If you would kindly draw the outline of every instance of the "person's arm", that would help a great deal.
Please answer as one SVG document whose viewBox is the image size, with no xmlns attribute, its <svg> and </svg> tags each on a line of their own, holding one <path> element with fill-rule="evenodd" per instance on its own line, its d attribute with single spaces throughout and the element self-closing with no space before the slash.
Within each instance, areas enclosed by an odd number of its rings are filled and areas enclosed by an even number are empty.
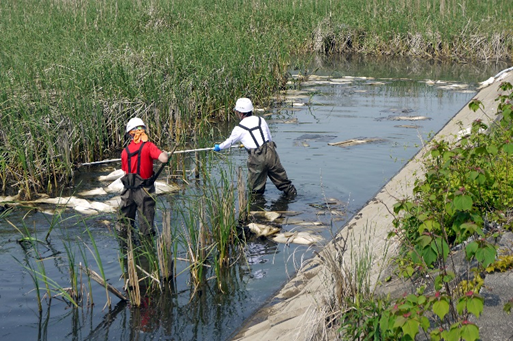
<svg viewBox="0 0 513 341">
<path fill-rule="evenodd" d="M 229 138 L 219 145 L 220 150 L 226 149 L 230 147 L 231 145 L 235 144 L 240 141 L 244 132 L 244 130 L 237 126 L 232 130 L 232 132 Z"/>
<path fill-rule="evenodd" d="M 149 150 L 151 160 L 157 160 L 162 163 L 164 163 L 168 162 L 169 158 L 168 152 L 162 151 L 153 143 L 148 141 L 148 148 L 150 148 L 150 152 Z"/>
<path fill-rule="evenodd" d="M 269 126 L 268 126 L 267 122 L 263 121 L 266 123 L 263 124 L 264 128 L 264 131 L 265 133 L 268 137 L 268 141 L 272 141 L 272 137 Z"/>
<path fill-rule="evenodd" d="M 161 153 L 158 158 L 158 160 L 162 163 L 167 163 L 169 159 L 168 153 L 166 152 L 161 152 Z"/>
</svg>

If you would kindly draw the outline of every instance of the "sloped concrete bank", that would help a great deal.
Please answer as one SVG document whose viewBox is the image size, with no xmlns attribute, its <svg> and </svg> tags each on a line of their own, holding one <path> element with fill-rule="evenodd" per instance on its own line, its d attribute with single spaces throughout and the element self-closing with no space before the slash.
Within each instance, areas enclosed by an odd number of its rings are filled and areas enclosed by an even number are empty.
<svg viewBox="0 0 513 341">
<path fill-rule="evenodd" d="M 382 266 L 397 252 L 398 243 L 386 237 L 392 227 L 393 215 L 390 213 L 394 204 L 402 198 L 411 196 L 415 178 L 422 173 L 421 161 L 426 149 L 421 149 L 416 156 L 399 171 L 344 227 L 334 240 L 329 243 L 320 254 L 304 265 L 292 279 L 254 315 L 246 321 L 239 332 L 234 336 L 233 340 L 255 341 L 276 340 L 309 340 L 315 335 L 326 332 L 323 328 L 326 323 L 330 304 L 335 301 L 339 293 L 335 292 L 334 277 L 330 265 L 335 261 L 347 265 L 351 263 L 350 255 L 360 253 L 367 246 L 374 262 L 371 272 L 371 286 L 378 282 Z M 490 79 L 474 98 L 484 103 L 485 111 L 472 112 L 466 104 L 440 131 L 434 139 L 455 140 L 461 130 L 470 127 L 474 120 L 480 119 L 487 124 L 496 118 L 497 106 L 496 98 L 499 93 L 499 86 L 502 81 L 513 83 L 513 72 L 509 69 Z M 483 318 L 479 320 L 482 340 L 506 340 L 513 336 L 513 325 L 510 316 L 508 321 L 498 319 L 493 316 L 501 312 L 487 312 L 485 307 Z M 513 274 L 501 275 L 501 288 L 510 297 L 495 298 L 503 301 L 496 306 L 502 311 L 502 305 L 513 296 Z M 493 331 L 496 335 L 491 338 L 483 336 Z M 346 253 L 340 252 L 346 239 Z M 501 324 L 503 328 L 495 328 L 492 324 Z"/>
</svg>

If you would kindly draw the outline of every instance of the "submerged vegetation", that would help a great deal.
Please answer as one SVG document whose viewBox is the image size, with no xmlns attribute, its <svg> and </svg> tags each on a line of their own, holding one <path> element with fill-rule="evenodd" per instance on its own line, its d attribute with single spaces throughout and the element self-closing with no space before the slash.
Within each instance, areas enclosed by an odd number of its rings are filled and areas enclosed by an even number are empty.
<svg viewBox="0 0 513 341">
<path fill-rule="evenodd" d="M 365 2 L 355 0 L 340 2 L 325 0 L 276 1 L 260 0 L 249 2 L 230 0 L 206 1 L 122 1 L 62 0 L 22 1 L 7 0 L 0 3 L 0 27 L 2 31 L 0 61 L 0 140 L 2 159 L 0 163 L 2 192 L 12 188 L 27 197 L 42 192 L 53 193 L 63 185 L 72 185 L 74 166 L 80 163 L 95 161 L 118 152 L 124 143 L 124 125 L 130 117 L 139 116 L 149 125 L 151 138 L 162 146 L 192 144 L 209 145 L 216 134 L 214 122 L 229 119 L 235 98 L 245 95 L 261 106 L 269 105 L 271 97 L 287 83 L 290 56 L 312 51 L 322 53 L 358 53 L 382 56 L 400 55 L 454 61 L 483 60 L 491 61 L 511 59 L 513 45 L 512 24 L 513 10 L 508 0 L 497 0 L 492 2 L 443 0 L 423 1 L 386 0 Z"/>
</svg>

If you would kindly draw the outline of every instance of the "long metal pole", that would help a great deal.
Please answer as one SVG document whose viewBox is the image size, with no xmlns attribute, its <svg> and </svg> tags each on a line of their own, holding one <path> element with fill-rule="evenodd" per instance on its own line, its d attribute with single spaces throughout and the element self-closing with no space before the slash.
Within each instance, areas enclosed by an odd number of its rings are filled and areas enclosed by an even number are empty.
<svg viewBox="0 0 513 341">
<path fill-rule="evenodd" d="M 87 163 L 82 163 L 78 165 L 79 167 L 82 166 L 86 166 L 102 164 L 108 163 L 119 162 L 122 160 L 119 158 L 117 159 L 112 159 L 100 161 L 93 162 Z M 198 148 L 200 149 L 182 150 L 178 151 L 174 151 L 173 155 L 174 154 L 178 154 L 195 152 L 204 151 L 213 150 L 213 148 Z"/>
</svg>

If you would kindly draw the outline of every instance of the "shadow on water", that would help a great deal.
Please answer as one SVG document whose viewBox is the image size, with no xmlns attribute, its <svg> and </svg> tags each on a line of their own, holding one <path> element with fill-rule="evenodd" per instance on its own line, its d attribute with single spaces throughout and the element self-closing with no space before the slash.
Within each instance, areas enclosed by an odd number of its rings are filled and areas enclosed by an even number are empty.
<svg viewBox="0 0 513 341">
<path fill-rule="evenodd" d="M 438 131 L 475 95 L 478 84 L 506 66 L 497 64 L 475 65 L 454 65 L 412 60 L 374 60 L 353 56 L 342 58 L 315 56 L 307 60 L 295 61 L 291 70 L 293 76 L 316 75 L 302 85 L 292 84 L 289 93 L 297 96 L 292 99 L 281 99 L 281 107 L 265 111 L 282 162 L 298 191 L 295 200 L 288 200 L 269 183 L 265 194 L 252 202 L 251 210 L 289 212 L 284 218 L 272 223 L 289 232 L 309 231 L 323 237 L 326 242 L 412 157 L 432 134 Z M 218 340 L 227 339 L 295 273 L 322 245 L 316 246 L 277 243 L 265 238 L 250 238 L 245 248 L 246 259 L 234 263 L 220 288 L 211 278 L 216 275 L 211 268 L 204 283 L 194 292 L 184 264 L 178 264 L 174 290 L 165 290 L 144 299 L 140 308 L 115 300 L 111 308 L 104 307 L 105 289 L 95 284 L 92 290 L 93 306 L 73 309 L 58 299 L 43 303 L 43 311 L 38 313 L 32 278 L 13 260 L 35 257 L 30 250 L 24 250 L 16 241 L 19 235 L 6 220 L 0 220 L 0 249 L 2 282 L 0 286 L 0 338 L 5 339 L 74 339 L 78 340 L 143 339 Z M 65 212 L 60 228 L 53 232 L 50 244 L 40 245 L 41 259 L 45 262 L 49 277 L 61 283 L 69 283 L 64 247 L 65 240 L 78 238 L 89 244 L 83 226 L 88 226 L 101 253 L 107 278 L 112 285 L 119 288 L 123 285 L 113 229 L 113 215 L 103 215 L 87 218 Z M 43 239 L 52 222 L 42 212 L 34 210 L 19 210 L 7 218 L 16 226 L 26 225 L 35 237 Z M 159 210 L 171 210 L 173 220 L 180 220 L 175 208 L 189 193 L 187 189 L 178 194 L 159 197 Z M 223 154 L 235 165 L 245 167 L 246 153 L 236 150 Z M 381 142 L 347 146 L 328 145 L 343 140 L 373 138 Z M 424 116 L 430 119 L 415 121 L 396 121 L 390 118 L 400 116 Z M 94 187 L 94 174 L 84 174 L 84 183 Z M 95 267 L 94 259 L 87 250 L 89 266 Z M 219 142 L 229 134 L 231 127 L 227 127 Z M 213 167 L 223 167 L 223 161 L 219 160 Z M 162 214 L 157 212 L 156 222 L 162 221 Z M 343 77 L 359 77 L 346 82 Z"/>
</svg>

